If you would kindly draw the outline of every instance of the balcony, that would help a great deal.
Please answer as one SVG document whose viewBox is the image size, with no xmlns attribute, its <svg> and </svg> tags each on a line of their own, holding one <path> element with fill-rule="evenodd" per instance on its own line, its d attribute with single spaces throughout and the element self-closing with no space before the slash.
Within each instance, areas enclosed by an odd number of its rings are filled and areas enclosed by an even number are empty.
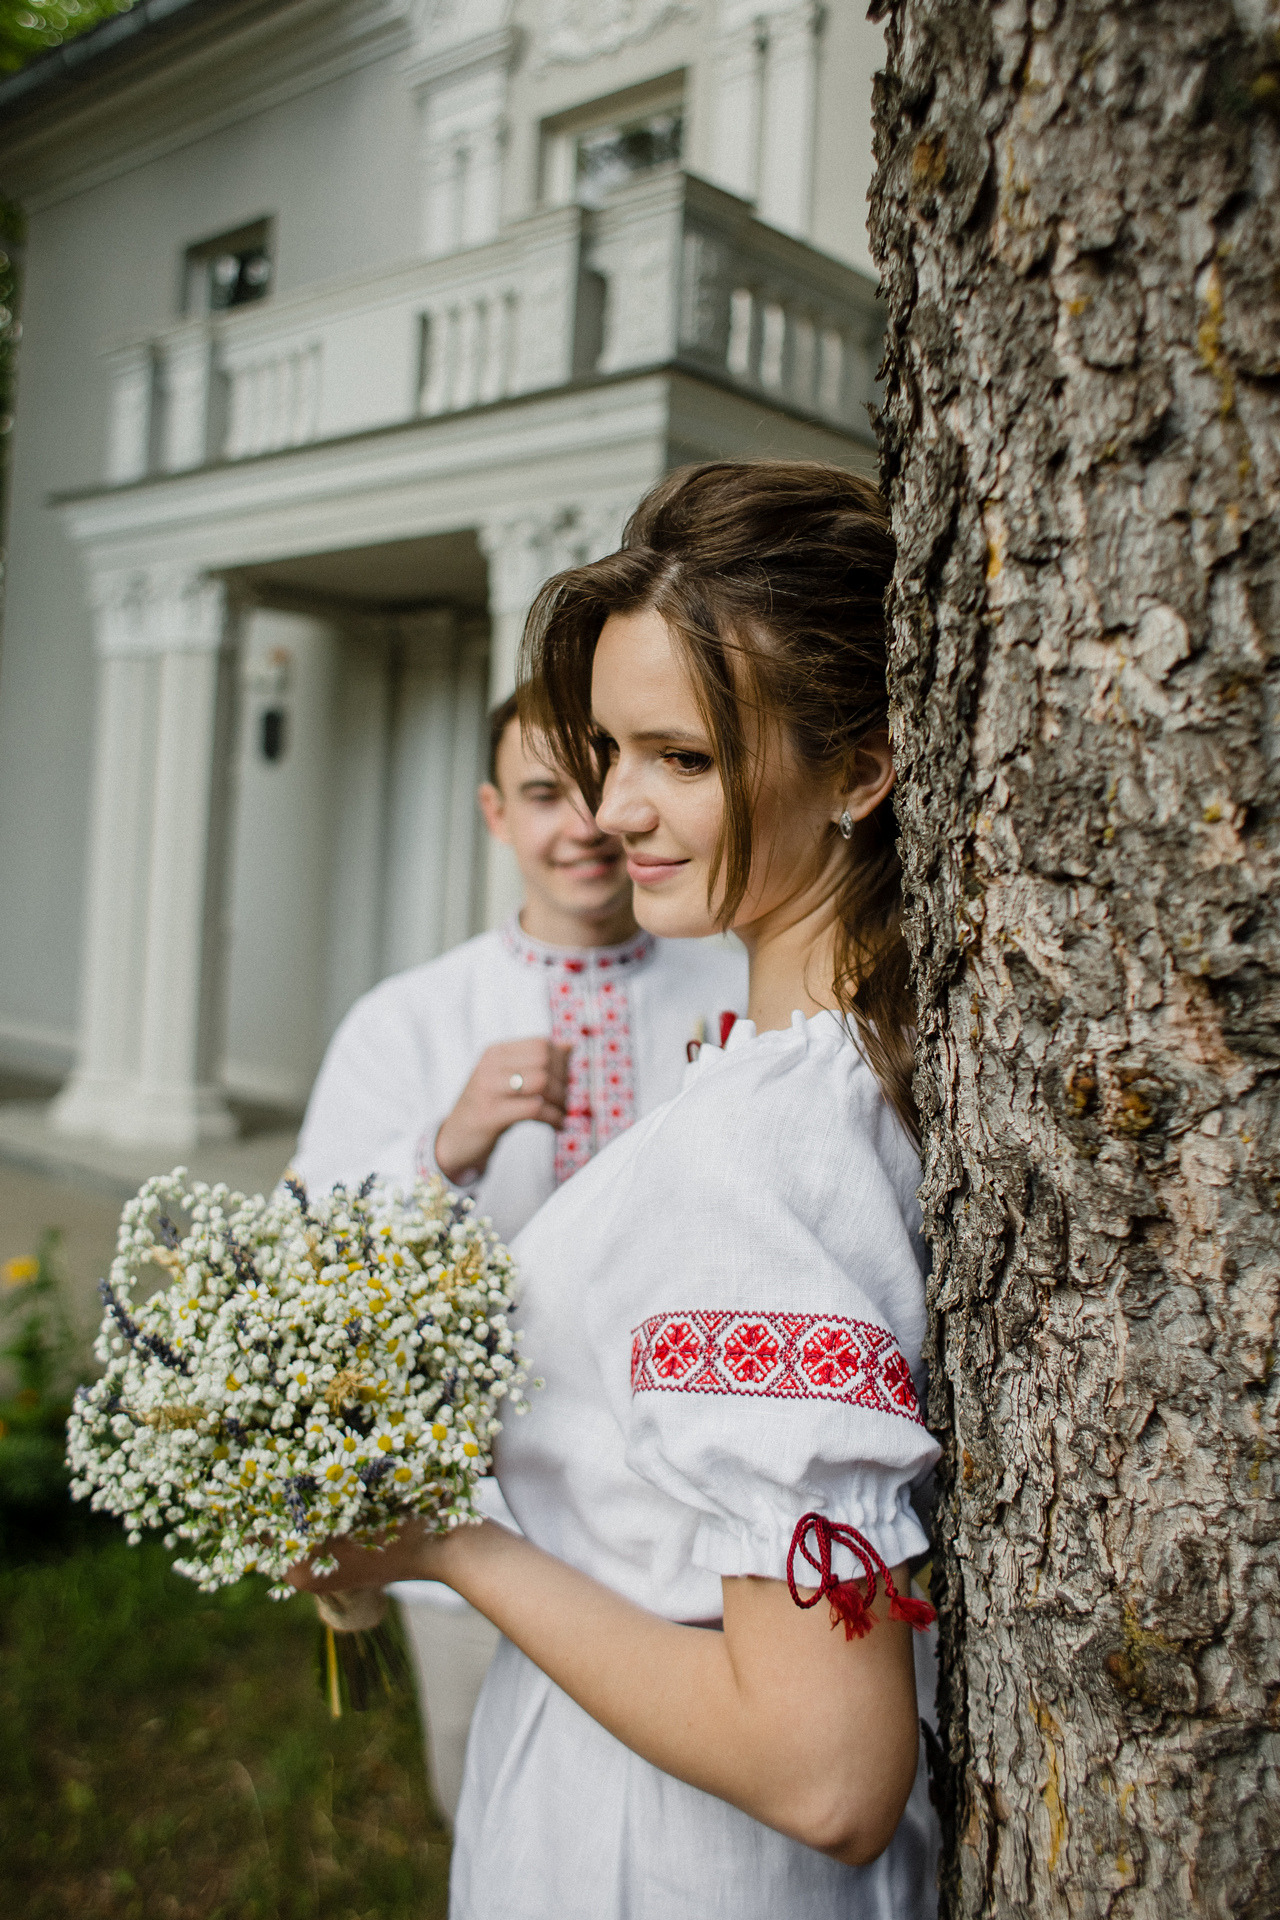
<svg viewBox="0 0 1280 1920">
<path fill-rule="evenodd" d="M 562 206 L 511 224 L 495 240 L 446 257 L 190 321 L 110 349 L 111 399 L 106 478 L 112 485 L 243 459 L 560 388 L 579 380 L 675 364 L 704 372 L 732 387 L 867 440 L 883 324 L 872 284 L 864 275 L 758 221 L 745 202 L 674 170 L 622 189 L 599 211 Z"/>
</svg>

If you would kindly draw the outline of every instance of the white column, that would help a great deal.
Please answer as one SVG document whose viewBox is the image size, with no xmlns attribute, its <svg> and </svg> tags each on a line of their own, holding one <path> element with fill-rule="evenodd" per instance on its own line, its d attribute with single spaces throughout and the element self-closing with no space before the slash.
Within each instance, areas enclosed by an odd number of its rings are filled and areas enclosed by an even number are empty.
<svg viewBox="0 0 1280 1920">
<path fill-rule="evenodd" d="M 551 556 L 553 533 L 550 521 L 528 515 L 489 524 L 480 530 L 479 541 L 488 561 L 490 630 L 488 704 L 492 708 L 514 690 L 519 649 L 528 610 L 541 582 L 555 569 Z M 489 839 L 485 852 L 485 926 L 501 926 L 522 903 L 522 883 L 511 849 Z"/>
<path fill-rule="evenodd" d="M 754 202 L 759 191 L 761 126 L 765 48 L 767 41 L 762 20 L 752 17 L 737 19 L 741 8 L 733 7 L 719 42 L 714 72 L 715 96 L 713 114 L 712 178 L 732 192 Z"/>
<path fill-rule="evenodd" d="M 98 687 L 77 1068 L 49 1111 L 53 1128 L 72 1135 L 110 1135 L 131 1097 L 138 1061 L 154 775 L 157 668 L 145 641 L 146 579 L 116 574 L 93 582 Z"/>
<path fill-rule="evenodd" d="M 758 208 L 761 219 L 800 236 L 808 236 L 812 213 L 819 55 L 823 10 L 814 0 L 804 0 L 802 4 L 774 14 L 769 21 L 769 40 L 766 60 Z"/>
<path fill-rule="evenodd" d="M 156 566 L 124 582 L 117 575 L 99 595 L 98 642 L 102 660 L 80 1060 L 50 1116 L 55 1127 L 180 1150 L 233 1133 L 234 1123 L 212 1078 L 221 988 L 220 934 L 231 689 L 223 586 L 190 569 Z"/>
<path fill-rule="evenodd" d="M 376 983 L 382 974 L 385 844 L 392 702 L 392 639 L 380 622 L 344 634 L 334 724 L 332 779 L 335 791 L 328 930 L 324 1030 L 326 1041 L 353 1002 Z"/>
<path fill-rule="evenodd" d="M 166 472 L 179 472 L 199 466 L 208 458 L 212 364 L 212 344 L 206 322 L 200 320 L 169 336 L 165 345 L 160 372 L 162 399 L 161 464 Z"/>
<path fill-rule="evenodd" d="M 552 574 L 602 556 L 617 547 L 628 505 L 603 499 L 589 505 L 565 506 L 542 516 L 527 515 L 496 521 L 480 528 L 477 536 L 488 561 L 490 634 L 488 700 L 491 708 L 514 690 L 521 639 L 530 606 L 541 584 Z M 486 858 L 485 925 L 500 926 L 521 902 L 521 882 L 509 849 L 489 841 Z"/>
<path fill-rule="evenodd" d="M 144 477 L 150 469 L 155 370 L 153 349 L 149 343 L 131 345 L 107 356 L 111 386 L 107 433 L 105 478 L 109 484 L 122 484 Z"/>
<path fill-rule="evenodd" d="M 488 241 L 498 233 L 501 215 L 508 79 L 522 41 L 520 29 L 481 16 L 505 11 L 469 0 L 465 10 L 417 9 L 415 47 L 403 68 L 406 80 L 417 100 L 421 162 L 423 245 L 429 258 Z"/>
<path fill-rule="evenodd" d="M 401 622 L 403 659 L 393 724 L 389 791 L 383 969 L 390 973 L 422 962 L 442 951 L 445 944 L 445 902 L 454 754 L 456 657 L 455 615 L 448 609 Z"/>
<path fill-rule="evenodd" d="M 484 632 L 467 634 L 458 651 L 454 711 L 454 732 L 449 824 L 447 829 L 442 944 L 446 950 L 477 932 L 480 824 L 477 799 L 477 786 L 486 777 L 488 637 Z"/>
<path fill-rule="evenodd" d="M 166 569 L 152 607 L 152 637 L 160 668 L 138 1075 L 133 1097 L 115 1130 L 118 1137 L 178 1150 L 234 1135 L 236 1127 L 214 1078 L 219 1049 L 223 970 L 223 906 L 233 690 L 223 583 L 192 573 Z"/>
<path fill-rule="evenodd" d="M 435 139 L 425 138 L 423 142 L 423 251 L 428 258 L 442 257 L 456 251 L 460 243 L 464 157 L 455 138 Z"/>
<path fill-rule="evenodd" d="M 467 143 L 467 155 L 462 184 L 461 243 L 464 247 L 479 244 L 496 237 L 500 225 L 502 177 L 507 135 L 505 118 L 498 118 L 472 132 Z"/>
</svg>

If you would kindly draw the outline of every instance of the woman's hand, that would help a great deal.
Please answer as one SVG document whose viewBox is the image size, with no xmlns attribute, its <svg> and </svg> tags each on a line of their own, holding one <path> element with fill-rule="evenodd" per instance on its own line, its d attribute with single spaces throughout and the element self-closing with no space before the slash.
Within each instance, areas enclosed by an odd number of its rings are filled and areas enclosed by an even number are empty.
<svg viewBox="0 0 1280 1920">
<path fill-rule="evenodd" d="M 297 1590 L 321 1593 L 385 1587 L 398 1580 L 429 1579 L 451 1584 L 450 1570 L 459 1571 L 465 1564 L 468 1548 L 463 1536 L 476 1534 L 478 1527 L 466 1524 L 444 1533 L 430 1532 L 422 1520 L 410 1520 L 399 1527 L 393 1541 L 378 1535 L 365 1542 L 346 1536 L 323 1541 L 289 1571 L 288 1580 Z M 330 1557 L 338 1561 L 338 1569 L 326 1574 L 316 1574 L 313 1562 Z"/>
</svg>

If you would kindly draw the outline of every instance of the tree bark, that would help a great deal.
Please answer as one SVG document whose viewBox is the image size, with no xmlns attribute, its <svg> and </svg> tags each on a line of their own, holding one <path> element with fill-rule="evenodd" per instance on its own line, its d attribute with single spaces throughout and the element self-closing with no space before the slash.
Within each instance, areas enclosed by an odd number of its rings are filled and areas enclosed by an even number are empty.
<svg viewBox="0 0 1280 1920">
<path fill-rule="evenodd" d="M 888 71 L 878 84 L 872 226 L 889 311 L 881 446 L 900 553 L 890 609 L 899 805 L 919 1006 L 926 1212 L 931 1234 L 931 1421 L 945 1439 L 935 1569 L 943 1623 L 942 1709 L 949 1833 L 943 1904 L 952 1916 L 1274 1919 L 1280 1912 L 1280 1644 L 1275 1347 L 1280 1291 L 1280 909 L 1276 889 L 1280 823 L 1280 45 L 1266 0 L 890 0 Z"/>
</svg>

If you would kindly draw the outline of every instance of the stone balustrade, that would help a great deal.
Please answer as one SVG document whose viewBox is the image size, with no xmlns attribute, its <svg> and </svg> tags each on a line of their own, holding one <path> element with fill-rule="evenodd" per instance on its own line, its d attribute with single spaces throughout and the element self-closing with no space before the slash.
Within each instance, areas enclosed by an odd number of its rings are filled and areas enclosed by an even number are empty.
<svg viewBox="0 0 1280 1920">
<path fill-rule="evenodd" d="M 507 226 L 496 239 L 444 257 L 195 320 L 111 348 L 107 480 L 113 485 L 330 440 L 566 386 L 575 380 L 681 364 L 866 439 L 882 326 L 873 287 L 865 275 L 760 222 L 747 203 L 674 169 L 619 190 L 601 210 L 556 207 Z"/>
</svg>

